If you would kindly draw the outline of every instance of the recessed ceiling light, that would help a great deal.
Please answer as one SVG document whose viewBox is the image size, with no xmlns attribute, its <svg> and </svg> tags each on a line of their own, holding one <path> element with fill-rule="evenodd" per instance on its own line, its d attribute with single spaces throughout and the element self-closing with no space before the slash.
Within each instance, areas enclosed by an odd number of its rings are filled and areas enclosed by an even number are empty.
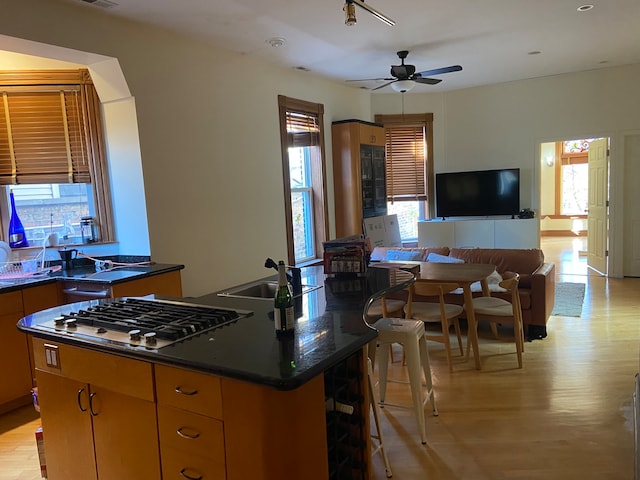
<svg viewBox="0 0 640 480">
<path fill-rule="evenodd" d="M 588 11 L 594 8 L 594 5 L 590 4 L 584 4 L 586 5 L 582 5 L 577 8 L 577 11 L 582 12 Z"/>
<path fill-rule="evenodd" d="M 282 37 L 273 37 L 265 41 L 267 42 L 270 46 L 276 48 L 284 46 L 286 43 L 286 39 Z"/>
<path fill-rule="evenodd" d="M 303 66 L 296 66 L 295 69 L 306 72 L 312 71 L 308 68 Z"/>
<path fill-rule="evenodd" d="M 538 55 L 542 53 L 541 51 L 532 51 L 528 52 L 528 55 Z"/>
</svg>

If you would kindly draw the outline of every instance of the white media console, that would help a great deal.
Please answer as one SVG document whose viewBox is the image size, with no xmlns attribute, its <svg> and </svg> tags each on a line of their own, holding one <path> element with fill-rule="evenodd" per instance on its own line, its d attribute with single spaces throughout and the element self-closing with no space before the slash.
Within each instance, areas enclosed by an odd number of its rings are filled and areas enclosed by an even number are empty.
<svg viewBox="0 0 640 480">
<path fill-rule="evenodd" d="M 502 218 L 498 219 L 482 218 L 451 220 L 434 220 L 418 222 L 418 247 L 436 247 L 443 246 L 463 248 L 517 248 L 521 249 L 534 248 L 540 248 L 540 220 L 536 217 L 529 219 L 520 219 Z"/>
</svg>

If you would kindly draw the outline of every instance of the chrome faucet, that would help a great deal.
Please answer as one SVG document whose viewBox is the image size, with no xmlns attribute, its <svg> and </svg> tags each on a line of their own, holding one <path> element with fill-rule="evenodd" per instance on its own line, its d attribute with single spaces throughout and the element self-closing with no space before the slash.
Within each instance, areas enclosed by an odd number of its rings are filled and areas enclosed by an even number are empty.
<svg viewBox="0 0 640 480">
<path fill-rule="evenodd" d="M 302 294 L 301 268 L 287 265 L 287 280 L 292 286 L 292 292 L 294 297 Z M 267 258 L 264 263 L 265 268 L 274 268 L 277 272 L 278 268 L 277 264 L 272 258 Z"/>
</svg>

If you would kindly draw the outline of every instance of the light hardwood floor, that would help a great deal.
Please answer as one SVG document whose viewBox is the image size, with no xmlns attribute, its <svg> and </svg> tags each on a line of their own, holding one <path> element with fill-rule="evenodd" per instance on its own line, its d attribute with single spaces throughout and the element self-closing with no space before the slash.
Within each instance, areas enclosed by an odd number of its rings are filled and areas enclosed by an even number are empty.
<svg viewBox="0 0 640 480">
<path fill-rule="evenodd" d="M 481 332 L 482 371 L 476 371 L 470 362 L 454 359 L 454 373 L 449 373 L 442 344 L 429 343 L 439 417 L 433 417 L 427 405 L 427 445 L 421 445 L 411 410 L 389 406 L 383 409 L 381 418 L 387 451 L 396 480 L 431 479 L 499 480 L 576 479 L 633 479 L 632 394 L 639 363 L 640 325 L 638 321 L 640 279 L 607 279 L 587 269 L 585 259 L 578 254 L 584 247 L 579 240 L 574 247 L 564 239 L 543 239 L 542 246 L 547 260 L 556 263 L 558 281 L 586 283 L 586 298 L 581 318 L 553 316 L 549 321 L 547 338 L 525 344 L 524 369 L 518 370 L 513 344 L 497 342 Z M 34 435 L 39 422 L 31 406 L 0 417 L 0 480 L 35 480 L 40 478 Z M 408 385 L 389 384 L 386 401 L 410 405 Z M 375 480 L 386 479 L 380 455 L 375 455 Z M 390 374 L 402 379 L 405 370 L 399 362 L 391 365 Z"/>
</svg>

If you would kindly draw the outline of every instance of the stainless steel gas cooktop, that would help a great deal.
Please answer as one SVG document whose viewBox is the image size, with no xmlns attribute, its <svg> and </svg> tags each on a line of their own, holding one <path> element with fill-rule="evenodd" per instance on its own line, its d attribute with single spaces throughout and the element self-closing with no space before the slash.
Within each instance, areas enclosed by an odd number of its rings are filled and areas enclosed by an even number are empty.
<svg viewBox="0 0 640 480">
<path fill-rule="evenodd" d="M 163 347 L 214 328 L 219 328 L 251 315 L 250 311 L 237 310 L 213 306 L 189 304 L 181 302 L 161 300 L 149 300 L 141 298 L 123 298 L 107 302 L 98 302 L 88 307 L 70 311 L 38 324 L 38 328 L 95 342 L 115 344 L 128 348 L 138 348 L 153 350 Z"/>
</svg>

